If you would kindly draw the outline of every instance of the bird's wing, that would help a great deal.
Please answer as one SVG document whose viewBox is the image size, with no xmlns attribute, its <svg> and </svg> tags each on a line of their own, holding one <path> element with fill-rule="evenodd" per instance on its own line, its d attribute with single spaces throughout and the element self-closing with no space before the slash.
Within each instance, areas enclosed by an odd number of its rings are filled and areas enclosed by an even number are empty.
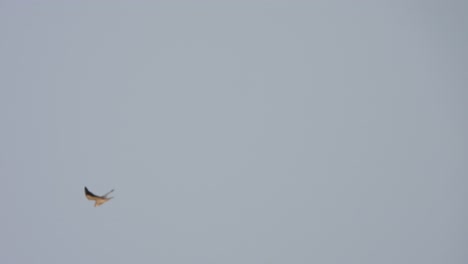
<svg viewBox="0 0 468 264">
<path fill-rule="evenodd" d="M 94 194 L 87 189 L 87 187 L 85 187 L 85 196 L 86 196 L 88 200 L 95 200 L 100 198 L 102 198 Z"/>
</svg>

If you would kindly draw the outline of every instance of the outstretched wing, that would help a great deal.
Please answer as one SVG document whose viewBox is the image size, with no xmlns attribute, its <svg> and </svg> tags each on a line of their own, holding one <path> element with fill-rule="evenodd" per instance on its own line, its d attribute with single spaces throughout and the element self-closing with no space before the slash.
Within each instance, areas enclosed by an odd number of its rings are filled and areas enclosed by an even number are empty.
<svg viewBox="0 0 468 264">
<path fill-rule="evenodd" d="M 86 196 L 88 200 L 95 200 L 100 198 L 102 198 L 94 194 L 87 189 L 87 187 L 84 188 L 85 192 L 85 196 Z"/>
</svg>

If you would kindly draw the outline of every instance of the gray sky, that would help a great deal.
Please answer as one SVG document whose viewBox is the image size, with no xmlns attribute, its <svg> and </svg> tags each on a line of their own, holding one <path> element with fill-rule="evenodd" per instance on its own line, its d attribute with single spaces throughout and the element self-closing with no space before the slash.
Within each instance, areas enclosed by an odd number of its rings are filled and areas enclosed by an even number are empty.
<svg viewBox="0 0 468 264">
<path fill-rule="evenodd" d="M 0 263 L 58 263 L 271 264 L 352 263 L 361 264 L 468 263 L 467 193 L 468 151 L 467 131 L 468 5 L 465 1 L 231 1 L 25 1 L 0 1 L 0 172 L 1 178 Z M 100 195 L 115 187 L 115 199 L 96 209 L 84 196 L 83 186 Z"/>
</svg>

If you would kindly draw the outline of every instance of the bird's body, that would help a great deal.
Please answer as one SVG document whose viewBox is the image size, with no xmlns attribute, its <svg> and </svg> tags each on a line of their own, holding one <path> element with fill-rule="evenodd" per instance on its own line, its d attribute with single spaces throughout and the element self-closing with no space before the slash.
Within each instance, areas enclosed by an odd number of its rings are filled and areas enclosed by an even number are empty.
<svg viewBox="0 0 468 264">
<path fill-rule="evenodd" d="M 88 200 L 92 200 L 95 201 L 95 205 L 94 206 L 96 207 L 101 205 L 113 198 L 114 197 L 107 197 L 107 195 L 108 195 L 114 191 L 115 190 L 112 190 L 104 195 L 102 196 L 98 196 L 94 194 L 87 189 L 87 187 L 84 188 L 85 192 L 85 196 L 86 196 Z"/>
</svg>

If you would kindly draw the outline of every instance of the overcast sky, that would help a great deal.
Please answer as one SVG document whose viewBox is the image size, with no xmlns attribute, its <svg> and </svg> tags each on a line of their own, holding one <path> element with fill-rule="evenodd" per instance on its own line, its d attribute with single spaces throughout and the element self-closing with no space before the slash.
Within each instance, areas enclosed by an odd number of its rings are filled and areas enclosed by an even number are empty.
<svg viewBox="0 0 468 264">
<path fill-rule="evenodd" d="M 464 1 L 153 1 L 12 1 L 0 1 L 0 209 L 0 263 L 49 264 L 107 263 L 216 264 L 397 264 L 467 263 L 468 109 L 468 3 Z M 83 186 L 100 195 L 114 188 L 114 199 L 98 208 L 84 197 Z"/>
</svg>

